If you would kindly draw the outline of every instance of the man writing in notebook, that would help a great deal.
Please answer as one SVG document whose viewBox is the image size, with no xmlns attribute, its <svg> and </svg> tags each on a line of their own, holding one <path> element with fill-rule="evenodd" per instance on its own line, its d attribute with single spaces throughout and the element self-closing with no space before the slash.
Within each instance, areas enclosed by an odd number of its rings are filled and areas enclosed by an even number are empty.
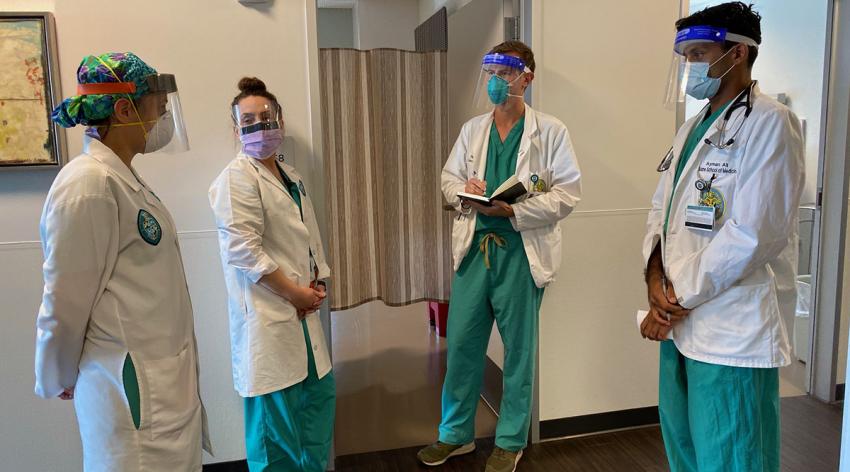
<svg viewBox="0 0 850 472">
<path fill-rule="evenodd" d="M 538 314 L 545 286 L 553 280 L 561 261 L 561 233 L 559 222 L 573 210 L 580 198 L 580 174 L 566 127 L 558 119 L 533 110 L 522 99 L 534 76 L 535 63 L 532 51 L 522 42 L 508 41 L 495 47 L 483 58 L 481 77 L 475 95 L 486 101 L 488 112 L 472 119 L 463 126 L 442 173 L 442 189 L 445 199 L 459 211 L 452 230 L 452 249 L 455 274 L 449 307 L 448 326 L 448 367 L 443 387 L 442 414 L 438 441 L 420 451 L 417 457 L 426 465 L 437 466 L 452 457 L 474 451 L 474 419 L 479 397 L 486 351 L 494 320 L 497 325 L 505 347 L 503 392 L 494 450 L 487 463 L 486 472 L 513 472 L 526 445 L 530 422 L 538 335 Z M 527 192 L 520 197 L 483 203 L 457 195 L 463 193 L 497 197 L 493 193 L 513 177 L 522 184 Z"/>
</svg>

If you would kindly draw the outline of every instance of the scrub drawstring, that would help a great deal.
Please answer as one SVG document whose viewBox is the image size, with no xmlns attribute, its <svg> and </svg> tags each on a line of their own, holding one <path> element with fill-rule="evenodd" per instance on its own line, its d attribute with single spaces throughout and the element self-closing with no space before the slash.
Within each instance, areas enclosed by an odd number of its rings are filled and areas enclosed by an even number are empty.
<svg viewBox="0 0 850 472">
<path fill-rule="evenodd" d="M 479 244 L 479 248 L 480 252 L 484 254 L 484 261 L 486 269 L 489 270 L 491 267 L 489 257 L 489 242 L 493 242 L 499 247 L 506 247 L 506 243 L 505 239 L 498 235 L 494 233 L 487 233 L 481 240 Z"/>
</svg>

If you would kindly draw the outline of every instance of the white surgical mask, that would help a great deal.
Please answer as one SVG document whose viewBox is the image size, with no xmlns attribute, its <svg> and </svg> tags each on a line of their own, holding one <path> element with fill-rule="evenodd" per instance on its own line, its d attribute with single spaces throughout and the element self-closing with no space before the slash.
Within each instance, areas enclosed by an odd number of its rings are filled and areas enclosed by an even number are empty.
<svg viewBox="0 0 850 472">
<path fill-rule="evenodd" d="M 151 153 L 159 150 L 165 147 L 171 141 L 174 134 L 174 121 L 170 111 L 168 111 L 161 116 L 155 123 L 151 130 L 147 132 L 144 154 Z"/>
</svg>

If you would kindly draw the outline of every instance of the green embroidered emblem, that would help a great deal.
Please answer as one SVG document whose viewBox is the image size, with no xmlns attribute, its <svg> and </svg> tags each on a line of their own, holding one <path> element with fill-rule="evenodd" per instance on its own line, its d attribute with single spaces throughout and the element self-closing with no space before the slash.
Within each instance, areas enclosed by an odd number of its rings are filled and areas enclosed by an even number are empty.
<svg viewBox="0 0 850 472">
<path fill-rule="evenodd" d="M 137 224 L 139 232 L 143 240 L 150 244 L 155 246 L 160 242 L 162 235 L 162 230 L 160 225 L 153 215 L 143 209 L 139 209 Z"/>
<path fill-rule="evenodd" d="M 699 205 L 706 206 L 710 206 L 715 208 L 715 221 L 719 221 L 722 217 L 725 211 L 725 198 L 719 190 L 712 188 L 710 190 L 701 192 L 699 201 Z"/>
</svg>

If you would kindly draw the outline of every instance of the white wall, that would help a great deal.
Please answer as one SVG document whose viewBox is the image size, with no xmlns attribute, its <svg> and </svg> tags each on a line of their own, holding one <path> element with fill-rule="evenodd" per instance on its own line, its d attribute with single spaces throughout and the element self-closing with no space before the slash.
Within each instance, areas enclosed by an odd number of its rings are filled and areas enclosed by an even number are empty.
<svg viewBox="0 0 850 472">
<path fill-rule="evenodd" d="M 415 50 L 415 29 L 419 24 L 419 6 L 417 0 L 358 0 L 354 9 L 354 26 L 355 48 L 363 50 L 381 48 L 391 48 L 409 50 Z"/>
<path fill-rule="evenodd" d="M 317 90 L 309 81 L 316 68 L 315 2 L 311 0 L 277 0 L 270 8 L 254 9 L 232 2 L 150 0 L 141 9 L 106 0 L 76 0 L 72 2 L 4 0 L 3 10 L 54 10 L 57 23 L 61 80 L 65 97 L 75 89 L 75 70 L 84 54 L 112 51 L 132 51 L 160 70 L 176 74 L 193 150 L 185 154 L 138 157 L 134 166 L 169 207 L 177 223 L 194 307 L 201 362 L 201 389 L 210 417 L 212 438 L 217 455 L 208 463 L 244 458 L 241 403 L 232 386 L 223 281 L 212 217 L 207 200 L 207 188 L 214 177 L 233 157 L 236 149 L 229 122 L 229 102 L 236 93 L 236 81 L 246 73 L 262 78 L 281 101 L 287 121 L 287 141 L 284 150 L 297 167 L 303 168 L 307 185 L 319 189 L 317 165 L 311 158 L 317 134 Z M 18 171 L 0 173 L 0 214 L 5 219 L 0 231 L 0 297 L 4 302 L 4 328 L 0 332 L 0 378 L 4 379 L 0 387 L 0 451 L 4 470 L 66 471 L 78 469 L 81 460 L 77 429 L 70 403 L 40 400 L 32 394 L 34 322 L 41 295 L 41 252 L 38 242 L 38 216 L 56 171 Z M 71 155 L 80 153 L 82 129 L 71 129 L 68 134 Z M 281 44 L 280 48 L 253 48 L 245 44 Z M 251 33 L 250 40 L 234 39 L 239 32 Z"/>
<path fill-rule="evenodd" d="M 317 20 L 318 42 L 320 48 L 354 48 L 354 17 L 352 8 L 319 8 L 317 11 Z"/>
<path fill-rule="evenodd" d="M 569 2 L 533 2 L 532 45 L 536 55 L 537 67 L 533 99 L 539 109 L 562 119 L 569 128 L 583 175 L 584 196 L 578 211 L 562 223 L 564 237 L 563 266 L 558 279 L 547 289 L 541 312 L 540 333 L 540 420 L 544 420 L 646 406 L 657 405 L 657 345 L 641 339 L 635 324 L 635 311 L 646 306 L 640 251 L 646 212 L 659 175 L 654 170 L 673 138 L 676 116 L 661 106 L 670 58 L 670 48 L 679 7 L 677 0 L 635 2 L 576 0 Z"/>
</svg>

